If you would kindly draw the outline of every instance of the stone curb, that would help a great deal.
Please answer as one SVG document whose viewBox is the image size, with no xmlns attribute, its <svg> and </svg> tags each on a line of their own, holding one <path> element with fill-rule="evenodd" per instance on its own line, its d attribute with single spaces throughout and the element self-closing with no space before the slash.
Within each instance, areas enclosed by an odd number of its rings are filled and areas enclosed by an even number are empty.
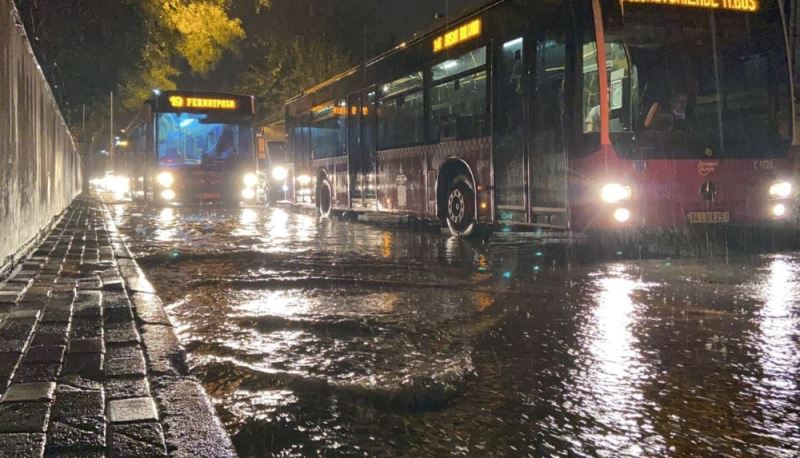
<svg viewBox="0 0 800 458">
<path fill-rule="evenodd" d="M 170 456 L 185 457 L 233 457 L 237 456 L 231 440 L 217 416 L 208 396 L 200 382 L 189 374 L 185 351 L 181 346 L 161 300 L 122 239 L 105 203 L 101 203 L 109 235 L 115 240 L 112 244 L 119 268 L 134 310 L 137 327 L 143 343 L 149 381 L 158 404 L 166 442 Z"/>
</svg>

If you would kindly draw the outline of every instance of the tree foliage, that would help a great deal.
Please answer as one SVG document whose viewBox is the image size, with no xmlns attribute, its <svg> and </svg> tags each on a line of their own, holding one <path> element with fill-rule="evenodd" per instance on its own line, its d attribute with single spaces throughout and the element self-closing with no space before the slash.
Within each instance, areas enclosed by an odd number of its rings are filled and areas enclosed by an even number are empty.
<svg viewBox="0 0 800 458">
<path fill-rule="evenodd" d="M 243 72 L 235 88 L 240 92 L 257 95 L 260 117 L 265 118 L 281 111 L 285 101 L 306 89 L 348 68 L 351 64 L 349 57 L 334 46 L 326 42 L 296 39 L 288 44 L 275 40 L 261 42 L 262 57 Z"/>
<path fill-rule="evenodd" d="M 138 109 L 154 88 L 173 89 L 181 76 L 188 73 L 202 76 L 208 74 L 227 51 L 235 51 L 245 35 L 241 20 L 230 17 L 230 0 L 60 0 L 56 3 L 39 0 L 16 0 L 35 50 L 68 122 L 74 128 L 80 125 L 84 104 L 89 116 L 89 130 L 102 121 L 110 90 L 117 91 L 122 99 L 119 105 L 127 109 Z"/>
<path fill-rule="evenodd" d="M 224 0 L 191 1 L 185 0 L 144 0 L 142 4 L 145 11 L 147 20 L 144 25 L 148 32 L 149 39 L 144 45 L 141 51 L 140 66 L 129 74 L 121 83 L 124 108 L 134 109 L 149 97 L 153 88 L 168 89 L 176 89 L 176 78 L 183 74 L 183 69 L 202 76 L 207 75 L 221 59 L 225 51 L 236 51 L 239 41 L 246 37 L 240 20 L 230 17 L 228 13 L 229 3 Z"/>
</svg>

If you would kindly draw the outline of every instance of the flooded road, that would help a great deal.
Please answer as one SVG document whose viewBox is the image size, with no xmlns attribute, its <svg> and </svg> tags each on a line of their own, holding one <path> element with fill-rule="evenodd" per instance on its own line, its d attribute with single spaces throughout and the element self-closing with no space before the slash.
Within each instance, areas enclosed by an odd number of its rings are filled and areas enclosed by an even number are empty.
<svg viewBox="0 0 800 458">
<path fill-rule="evenodd" d="M 800 451 L 800 254 L 778 254 L 723 260 L 636 261 L 566 264 L 556 249 L 519 235 L 498 235 L 488 245 L 386 224 L 324 220 L 285 209 L 159 208 L 120 203 L 108 205 L 122 233 L 163 300 L 188 352 L 192 370 L 206 387 L 242 456 L 642 456 L 797 456 Z"/>
</svg>

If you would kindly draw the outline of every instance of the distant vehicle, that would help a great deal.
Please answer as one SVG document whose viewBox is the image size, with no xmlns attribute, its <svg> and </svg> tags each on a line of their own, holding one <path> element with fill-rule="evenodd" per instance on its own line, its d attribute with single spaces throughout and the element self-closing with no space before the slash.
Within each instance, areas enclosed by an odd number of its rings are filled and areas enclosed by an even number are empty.
<svg viewBox="0 0 800 458">
<path fill-rule="evenodd" d="M 258 199 L 259 183 L 253 123 L 255 111 L 254 97 L 210 92 L 164 91 L 155 93 L 125 131 L 127 147 L 119 149 L 115 158 L 115 169 L 119 175 L 124 170 L 131 179 L 131 185 L 133 196 L 164 203 L 191 202 L 195 203 L 216 202 L 254 202 Z"/>
<path fill-rule="evenodd" d="M 287 197 L 291 191 L 290 185 L 292 181 L 289 177 L 289 171 L 287 164 L 285 134 L 283 120 L 264 124 L 257 135 L 259 168 L 263 185 L 262 191 L 263 193 L 262 200 L 267 206 L 273 203 L 287 201 Z"/>
<path fill-rule="evenodd" d="M 719 225 L 756 225 L 787 222 L 795 217 L 798 185 L 793 166 L 793 98 L 787 49 L 787 3 L 776 0 L 739 0 L 685 3 L 654 0 L 581 0 L 539 1 L 508 0 L 491 2 L 310 89 L 286 103 L 285 119 L 293 202 L 315 206 L 323 216 L 333 211 L 388 212 L 441 221 L 454 235 L 466 236 L 488 228 L 523 228 L 579 234 L 622 229 L 653 232 Z"/>
</svg>

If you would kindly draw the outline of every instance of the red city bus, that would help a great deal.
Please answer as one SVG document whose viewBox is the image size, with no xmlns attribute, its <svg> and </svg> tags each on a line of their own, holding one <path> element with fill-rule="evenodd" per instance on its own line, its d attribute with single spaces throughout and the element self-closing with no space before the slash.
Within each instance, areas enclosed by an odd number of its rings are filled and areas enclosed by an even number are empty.
<svg viewBox="0 0 800 458">
<path fill-rule="evenodd" d="M 323 216 L 333 212 L 387 212 L 440 221 L 455 235 L 469 235 L 487 228 L 525 228 L 579 234 L 608 231 L 682 231 L 694 225 L 757 225 L 794 220 L 797 193 L 791 149 L 793 138 L 793 99 L 785 12 L 779 0 L 664 1 L 660 0 L 496 0 L 300 94 L 286 104 L 287 176 L 293 202 L 317 207 Z"/>
<path fill-rule="evenodd" d="M 116 170 L 125 172 L 131 178 L 133 195 L 162 203 L 255 202 L 260 196 L 263 183 L 259 177 L 254 128 L 255 103 L 253 97 L 224 93 L 189 91 L 155 91 L 152 99 L 148 101 L 126 129 L 126 147 L 119 151 L 115 160 Z"/>
</svg>

